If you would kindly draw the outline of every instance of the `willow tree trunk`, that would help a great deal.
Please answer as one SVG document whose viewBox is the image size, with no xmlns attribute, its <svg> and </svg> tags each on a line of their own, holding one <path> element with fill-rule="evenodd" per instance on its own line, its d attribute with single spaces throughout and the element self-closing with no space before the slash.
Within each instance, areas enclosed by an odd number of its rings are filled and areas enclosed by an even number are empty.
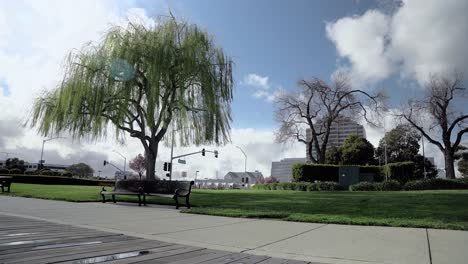
<svg viewBox="0 0 468 264">
<path fill-rule="evenodd" d="M 455 175 L 454 160 L 454 156 L 452 153 L 448 152 L 444 153 L 445 159 L 445 166 L 446 178 L 453 179 L 455 179 Z"/>
<path fill-rule="evenodd" d="M 155 176 L 156 170 L 155 170 L 157 154 L 158 154 L 158 144 L 160 143 L 155 141 L 150 143 L 147 149 L 145 149 L 146 155 L 146 179 L 149 180 L 155 180 Z"/>
</svg>

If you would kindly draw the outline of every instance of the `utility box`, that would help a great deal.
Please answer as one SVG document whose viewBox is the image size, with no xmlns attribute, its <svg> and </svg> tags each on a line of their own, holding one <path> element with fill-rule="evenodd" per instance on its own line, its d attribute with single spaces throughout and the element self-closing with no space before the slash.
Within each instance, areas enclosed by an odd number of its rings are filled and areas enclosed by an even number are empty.
<svg viewBox="0 0 468 264">
<path fill-rule="evenodd" d="M 351 185 L 355 184 L 359 182 L 359 179 L 360 171 L 358 166 L 340 166 L 339 169 L 339 184 L 345 188 L 346 189 L 348 189 L 350 185 Z"/>
</svg>

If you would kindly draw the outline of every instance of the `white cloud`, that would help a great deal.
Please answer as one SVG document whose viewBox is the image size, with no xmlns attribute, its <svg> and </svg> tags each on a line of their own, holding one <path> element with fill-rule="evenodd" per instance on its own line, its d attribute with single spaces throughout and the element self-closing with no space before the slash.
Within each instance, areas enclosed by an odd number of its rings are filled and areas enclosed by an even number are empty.
<svg viewBox="0 0 468 264">
<path fill-rule="evenodd" d="M 255 74 L 247 74 L 249 75 L 245 76 L 242 82 L 242 84 L 248 85 L 257 88 L 266 90 L 270 88 L 269 77 L 267 76 L 263 76 Z"/>
<path fill-rule="evenodd" d="M 379 81 L 388 77 L 393 73 L 400 74 L 402 78 L 415 79 L 422 85 L 427 79 L 430 73 L 446 73 L 455 70 L 466 72 L 468 67 L 468 55 L 465 51 L 465 44 L 468 39 L 468 17 L 465 12 L 468 8 L 468 2 L 455 0 L 440 1 L 436 0 L 414 0 L 412 1 L 405 1 L 397 11 L 388 15 L 378 10 L 370 10 L 360 16 L 346 17 L 326 24 L 327 35 L 334 43 L 340 57 L 348 60 L 349 64 L 341 65 L 339 67 L 349 68 L 352 74 L 367 82 Z"/>
</svg>

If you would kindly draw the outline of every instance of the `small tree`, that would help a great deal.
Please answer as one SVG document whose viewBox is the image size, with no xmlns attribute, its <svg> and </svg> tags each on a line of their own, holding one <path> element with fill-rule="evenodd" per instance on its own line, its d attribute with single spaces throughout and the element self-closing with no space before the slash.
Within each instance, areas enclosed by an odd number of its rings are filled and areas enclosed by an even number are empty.
<svg viewBox="0 0 468 264">
<path fill-rule="evenodd" d="M 130 161 L 129 166 L 131 169 L 138 173 L 140 180 L 146 170 L 146 161 L 145 157 L 141 154 L 138 154 L 137 156 Z"/>
<path fill-rule="evenodd" d="M 84 163 L 77 163 L 79 164 L 74 164 L 68 167 L 67 170 L 69 172 L 73 175 L 75 176 L 82 177 L 92 177 L 94 173 L 94 170 L 88 165 Z"/>
<path fill-rule="evenodd" d="M 421 139 L 421 135 L 413 128 L 409 125 L 404 125 L 402 124 L 387 132 L 381 140 L 380 139 L 379 145 L 376 150 L 376 154 L 377 158 L 381 161 L 385 161 L 385 150 L 387 155 L 387 162 L 390 163 L 408 161 L 413 161 L 418 153 L 420 148 L 419 141 Z"/>
<path fill-rule="evenodd" d="M 342 158 L 342 163 L 346 165 L 366 165 L 375 164 L 375 160 L 374 155 L 375 150 L 372 144 L 364 138 L 360 137 L 356 135 L 349 135 L 341 148 Z"/>
<path fill-rule="evenodd" d="M 342 163 L 342 153 L 341 149 L 335 146 L 333 146 L 327 151 L 326 155 L 326 159 L 325 163 L 327 164 L 331 164 L 338 165 Z"/>
<path fill-rule="evenodd" d="M 5 162 L 5 167 L 10 170 L 13 169 L 17 169 L 21 171 L 22 174 L 25 171 L 24 160 L 21 160 L 17 158 L 8 158 Z"/>
</svg>

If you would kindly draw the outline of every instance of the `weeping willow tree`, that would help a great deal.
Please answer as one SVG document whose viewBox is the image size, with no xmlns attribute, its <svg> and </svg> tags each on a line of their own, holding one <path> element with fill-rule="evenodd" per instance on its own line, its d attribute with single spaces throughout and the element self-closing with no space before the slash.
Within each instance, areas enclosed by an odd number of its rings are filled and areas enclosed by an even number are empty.
<svg viewBox="0 0 468 264">
<path fill-rule="evenodd" d="M 107 136 L 109 128 L 120 141 L 127 135 L 140 141 L 145 150 L 147 179 L 155 179 L 155 166 L 159 147 L 169 129 L 177 131 L 181 145 L 214 143 L 222 144 L 230 140 L 231 111 L 230 106 L 233 96 L 232 61 L 213 41 L 209 34 L 194 25 L 168 18 L 162 19 L 154 26 L 149 28 L 139 24 L 129 23 L 127 27 L 113 27 L 104 36 L 101 42 L 87 45 L 80 50 L 70 53 L 66 60 L 63 81 L 54 89 L 46 92 L 35 100 L 30 120 L 30 126 L 38 128 L 39 132 L 45 136 L 57 135 L 63 132 L 71 133 L 75 138 L 101 139 Z"/>
</svg>

